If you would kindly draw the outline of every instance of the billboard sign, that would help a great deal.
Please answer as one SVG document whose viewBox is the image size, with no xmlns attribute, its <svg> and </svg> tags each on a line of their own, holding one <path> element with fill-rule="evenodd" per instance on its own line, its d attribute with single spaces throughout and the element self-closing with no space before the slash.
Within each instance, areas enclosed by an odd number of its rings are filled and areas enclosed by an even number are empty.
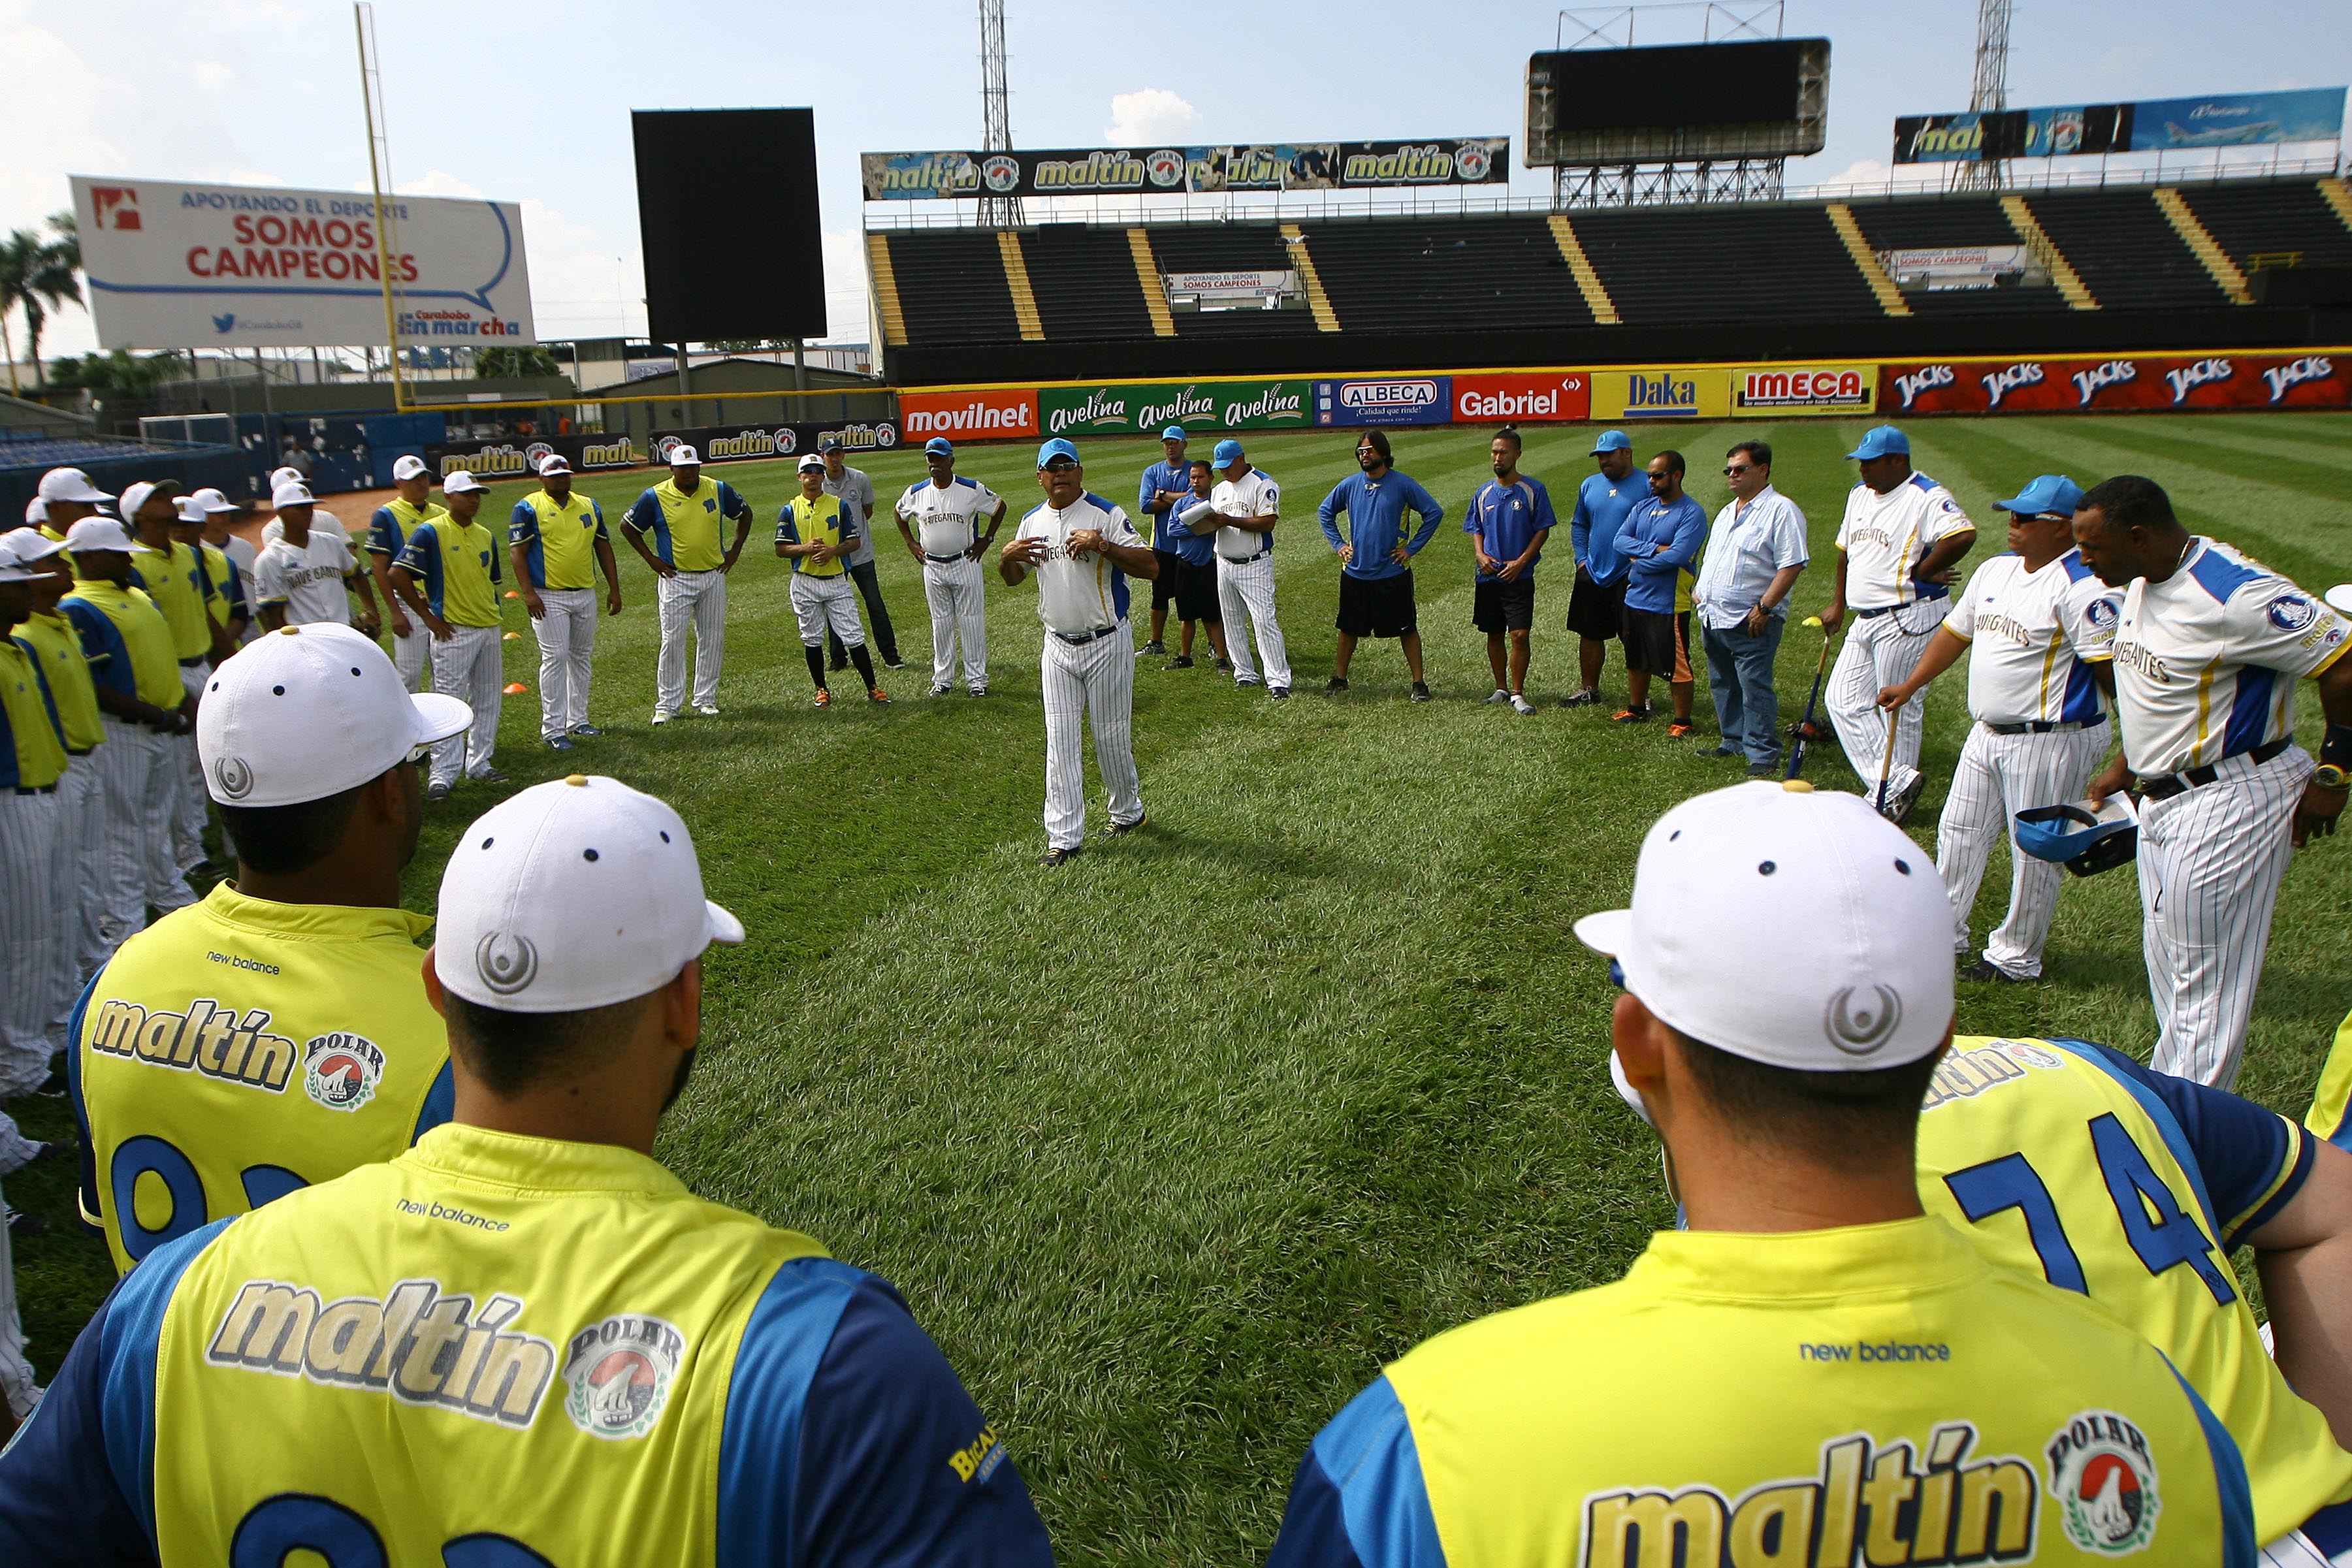
<svg viewBox="0 0 2352 1568">
<path fill-rule="evenodd" d="M 1591 371 L 1591 418 L 1602 421 L 1667 419 L 1720 419 L 1728 412 L 1727 372 L 1719 367 L 1707 369 L 1658 368 Z"/>
<path fill-rule="evenodd" d="M 899 425 L 892 421 L 869 423 L 743 423 L 698 427 L 660 433 L 652 437 L 647 462 L 667 466 L 671 451 L 679 444 L 692 444 L 707 464 L 789 457 L 817 450 L 820 442 L 828 435 L 840 440 L 851 455 L 895 450 L 901 439 Z"/>
<path fill-rule="evenodd" d="M 2341 87 L 2130 102 L 1901 117 L 1895 122 L 1894 162 L 1899 163 L 2169 151 L 2336 141 L 2341 137 L 2346 90 Z"/>
<path fill-rule="evenodd" d="M 2334 88 L 2143 101 L 2131 105 L 2130 151 L 2140 152 L 2339 140 L 2342 132 L 2346 89 Z"/>
<path fill-rule="evenodd" d="M 425 448 L 425 459 L 436 476 L 463 469 L 486 481 L 533 479 L 539 461 L 549 455 L 561 454 L 576 471 L 633 468 L 646 459 L 625 434 L 611 437 L 572 434 L 538 437 L 496 437 L 484 440 L 428 444 Z"/>
<path fill-rule="evenodd" d="M 1528 423 L 1578 422 L 1590 418 L 1592 388 L 1586 371 L 1555 371 L 1537 373 L 1457 374 L 1451 378 L 1454 420 L 1465 423 Z"/>
<path fill-rule="evenodd" d="M 898 402 L 904 435 L 912 442 L 943 435 L 953 441 L 1039 436 L 1039 392 L 1034 388 L 985 387 L 949 392 L 901 392 Z"/>
<path fill-rule="evenodd" d="M 1384 141 L 989 152 L 947 151 L 862 153 L 859 160 L 865 200 L 884 201 L 1072 194 L 1176 194 L 1238 191 L 1297 191 L 1506 183 L 1508 177 L 1508 137 L 1496 136 Z"/>
<path fill-rule="evenodd" d="M 1045 388 L 1038 396 L 1045 434 L 1049 436 L 1155 434 L 1171 424 L 1207 430 L 1307 428 L 1314 382 L 1303 380 L 1176 383 L 1124 383 L 1090 387 L 1082 385 Z"/>
<path fill-rule="evenodd" d="M 1973 362 L 1913 361 L 1886 363 L 1879 369 L 1881 407 L 1889 413 L 2098 412 L 2115 410 L 2160 411 L 2201 408 L 2352 407 L 2352 356 L 2320 354 L 2232 354 L 2202 356 L 2123 356 L 2102 359 L 2025 359 Z"/>
<path fill-rule="evenodd" d="M 1822 366 L 1777 364 L 1734 370 L 1729 373 L 1731 412 L 1741 414 L 1769 414 L 1780 417 L 1868 413 L 1875 407 L 1878 386 L 1877 368 L 1870 363 Z"/>
<path fill-rule="evenodd" d="M 386 328 L 375 202 L 365 193 L 73 176 L 71 183 L 77 229 L 98 339 L 104 349 L 233 348 L 385 344 Z M 536 342 L 520 206 L 508 203 L 404 196 L 394 201 L 398 252 L 392 259 L 403 344 L 503 346 Z"/>
<path fill-rule="evenodd" d="M 1451 376 L 1399 376 L 1316 382 L 1314 423 L 1319 426 L 1402 425 L 1432 425 L 1450 423 Z"/>
</svg>

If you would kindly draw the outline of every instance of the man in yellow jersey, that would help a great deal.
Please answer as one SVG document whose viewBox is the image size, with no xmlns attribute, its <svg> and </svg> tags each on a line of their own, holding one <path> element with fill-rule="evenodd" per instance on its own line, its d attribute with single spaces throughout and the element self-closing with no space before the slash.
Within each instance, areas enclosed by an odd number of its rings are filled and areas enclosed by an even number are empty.
<svg viewBox="0 0 2352 1568">
<path fill-rule="evenodd" d="M 574 736 L 592 737 L 601 733 L 586 716 L 597 611 L 593 583 L 600 566 L 607 584 L 605 613 L 617 615 L 623 606 L 617 568 L 599 502 L 573 494 L 573 474 L 562 454 L 550 454 L 540 462 L 541 488 L 516 503 L 509 524 L 509 545 L 520 594 L 540 646 L 540 690 L 542 741 L 551 749 L 571 750 Z"/>
<path fill-rule="evenodd" d="M 115 1291 L 75 1346 L 27 1428 L 0 1459 L 0 1562 L 275 1563 L 299 1546 L 330 1562 L 630 1568 L 1048 1568 L 1050 1545 L 1003 1441 L 888 1282 L 825 1256 L 816 1241 L 697 1197 L 649 1155 L 662 1112 L 685 1081 L 699 1032 L 705 946 L 743 937 L 735 917 L 706 900 L 691 840 L 676 811 L 609 779 L 576 776 L 525 789 L 467 827 L 445 876 L 427 986 L 447 1013 L 458 1111 L 409 1153 L 159 1249 Z"/>
<path fill-rule="evenodd" d="M 2255 1549 L 2245 1472 L 2231 1437 L 2155 1349 L 2083 1298 L 1994 1266 L 1920 1201 L 1915 1149 L 1922 1097 L 1952 1031 L 1948 910 L 1928 857 L 1859 798 L 1759 781 L 1685 800 L 1654 824 L 1640 854 L 1631 907 L 1580 920 L 1578 936 L 1617 959 L 1626 988 L 1612 1019 L 1615 1052 L 1670 1150 L 1689 1229 L 1658 1234 L 1623 1281 L 1487 1318 L 1430 1341 L 1393 1364 L 1316 1438 L 1297 1474 L 1274 1564 L 1563 1564 L 1991 1563 L 2251 1563 Z"/>
<path fill-rule="evenodd" d="M 502 698 L 503 671 L 498 589 L 501 578 L 497 541 L 476 518 L 488 489 L 469 471 L 455 470 L 444 476 L 443 487 L 448 511 L 422 522 L 412 533 L 389 574 L 397 594 L 420 619 L 436 642 L 432 674 L 436 692 L 467 701 L 473 718 L 463 737 L 446 740 L 434 751 L 427 798 L 436 801 L 448 796 L 460 777 L 502 783 L 508 775 L 491 765 Z"/>
<path fill-rule="evenodd" d="M 717 716 L 716 696 L 723 659 L 726 580 L 745 543 L 753 517 L 748 505 L 725 481 L 703 481 L 698 451 L 678 442 L 668 450 L 669 477 L 643 492 L 623 518 L 624 536 L 656 575 L 660 634 L 654 725 L 665 724 L 677 715 L 687 700 L 688 632 L 690 625 L 696 651 L 693 688 L 694 711 L 706 716 Z M 719 539 L 721 517 L 735 522 L 733 543 L 722 549 Z"/>
<path fill-rule="evenodd" d="M 392 658 L 408 689 L 432 689 L 429 676 L 432 635 L 406 614 L 392 587 L 389 571 L 415 528 L 434 516 L 446 515 L 446 508 L 430 499 L 435 478 L 423 459 L 412 454 L 401 456 L 394 465 L 395 497 L 371 514 L 365 544 L 368 564 L 392 638 Z"/>
<path fill-rule="evenodd" d="M 104 892 L 110 941 L 116 944 L 146 925 L 150 908 L 169 911 L 194 899 L 171 855 L 178 737 L 193 734 L 196 704 L 180 680 L 169 623 L 144 591 L 131 584 L 136 543 L 116 519 L 94 515 L 74 523 L 65 543 L 75 568 L 72 590 L 59 606 L 79 638 L 94 680 L 107 740 L 94 755 L 103 776 L 108 865 Z"/>
<path fill-rule="evenodd" d="M 44 1083 L 62 1040 L 54 1031 L 53 1005 L 60 947 L 72 946 L 61 911 L 73 907 L 61 881 L 65 867 L 59 784 L 69 764 L 55 701 L 37 656 L 10 634 L 34 612 L 39 569 L 21 562 L 12 545 L 0 559 L 0 1100 L 26 1093 Z M 12 1121 L 0 1130 L 0 1163 L 25 1153 Z"/>
<path fill-rule="evenodd" d="M 813 453 L 803 457 L 798 466 L 801 494 L 782 507 L 774 541 L 775 555 L 791 562 L 792 601 L 819 707 L 828 707 L 832 701 L 826 679 L 825 642 L 828 630 L 843 643 L 874 705 L 891 701 L 878 686 L 860 624 L 846 561 L 856 549 L 862 526 L 840 497 L 824 491 L 825 468 L 823 458 Z"/>
<path fill-rule="evenodd" d="M 258 554 L 255 545 L 231 530 L 229 524 L 244 508 L 227 499 L 220 489 L 208 487 L 193 492 L 189 507 L 204 518 L 203 542 L 226 556 L 245 592 L 247 620 L 238 640 L 240 645 L 252 641 L 261 631 L 254 592 L 254 572 Z"/>
<path fill-rule="evenodd" d="M 198 552 L 173 538 L 180 486 L 169 481 L 130 485 L 120 500 L 122 517 L 144 549 L 133 561 L 132 583 L 148 593 L 171 627 L 184 689 L 198 702 L 212 664 L 235 650 L 220 633 L 210 613 L 211 587 L 203 571 Z M 203 836 L 206 821 L 205 800 L 192 730 L 175 740 L 175 794 L 171 821 L 173 869 L 191 876 L 208 868 Z"/>
<path fill-rule="evenodd" d="M 400 908 L 400 872 L 414 853 L 422 817 L 413 752 L 463 728 L 467 713 L 453 697 L 408 694 L 374 642 L 352 628 L 312 624 L 268 634 L 216 673 L 197 720 L 207 779 L 237 858 L 236 878 L 126 942 L 85 990 L 73 1027 L 72 1092 L 85 1137 L 81 1205 L 124 1271 L 171 1239 L 398 1152 L 450 1113 L 446 1032 L 425 997 L 415 941 L 431 922 Z"/>
<path fill-rule="evenodd" d="M 98 488 L 81 469 L 63 466 L 47 472 L 38 482 L 36 499 L 41 504 L 43 514 L 38 525 L 49 530 L 52 538 L 62 538 L 77 521 L 99 514 L 100 507 L 117 497 Z"/>
<path fill-rule="evenodd" d="M 204 502 L 196 493 L 179 497 L 170 535 L 174 544 L 184 546 L 196 555 L 207 591 L 206 606 L 214 626 L 227 639 L 231 652 L 242 644 L 254 615 L 244 578 L 224 549 L 205 540 L 208 519 Z"/>
</svg>

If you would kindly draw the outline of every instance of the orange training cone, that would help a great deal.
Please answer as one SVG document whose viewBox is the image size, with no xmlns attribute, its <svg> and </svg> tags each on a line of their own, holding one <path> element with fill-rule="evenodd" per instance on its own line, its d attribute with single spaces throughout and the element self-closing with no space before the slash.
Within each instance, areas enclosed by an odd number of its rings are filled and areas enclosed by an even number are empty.
<svg viewBox="0 0 2352 1568">
<path fill-rule="evenodd" d="M 523 695 L 528 693 L 530 689 L 527 685 L 518 682 L 509 684 L 503 688 L 504 695 Z"/>
</svg>

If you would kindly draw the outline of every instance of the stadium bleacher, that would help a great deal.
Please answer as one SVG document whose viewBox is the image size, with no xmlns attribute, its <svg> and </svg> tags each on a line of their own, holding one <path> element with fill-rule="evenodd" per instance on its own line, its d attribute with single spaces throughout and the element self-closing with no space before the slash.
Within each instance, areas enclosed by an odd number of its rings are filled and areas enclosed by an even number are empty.
<svg viewBox="0 0 2352 1568">
<path fill-rule="evenodd" d="M 1996 196 L 1947 196 L 1939 199 L 1891 198 L 1849 204 L 1855 218 L 1874 251 L 2014 246 L 2021 240 Z M 2004 287 L 1913 290 L 1905 295 L 1906 303 L 1916 314 L 1947 316 L 2066 309 L 2066 301 L 2053 287 Z"/>
<path fill-rule="evenodd" d="M 1153 336 L 1153 328 L 1125 228 L 1058 223 L 1025 231 L 1020 235 L 1025 267 L 1045 340 L 1130 339 Z"/>
<path fill-rule="evenodd" d="M 1157 266 L 1162 273 L 1209 272 L 1273 272 L 1289 270 L 1296 265 L 1277 225 L 1271 223 L 1206 223 L 1194 225 L 1154 225 L 1145 232 Z M 1284 310 L 1227 309 L 1176 312 L 1172 319 L 1178 338 L 1287 336 L 1317 329 L 1311 320 L 1302 321 L 1296 312 Z"/>
<path fill-rule="evenodd" d="M 908 342 L 921 345 L 981 345 L 1021 340 L 1020 329 L 996 236 L 993 231 L 937 229 L 901 232 L 889 236 L 889 250 Z"/>
<path fill-rule="evenodd" d="M 2274 184 L 2266 182 L 2181 186 L 2182 197 L 2232 259 L 2249 273 L 2263 264 L 2305 267 L 2352 266 L 2352 230 L 2315 184 L 2309 182 Z"/>
<path fill-rule="evenodd" d="M 1530 328 L 1588 327 L 1594 320 L 1541 214 L 1416 220 L 1359 218 L 1302 224 L 1301 232 L 1342 330 L 1425 331 L 1514 326 Z"/>
<path fill-rule="evenodd" d="M 1642 325 L 1832 319 L 1879 316 L 1881 308 L 1819 204 L 1749 204 L 1701 207 L 1598 210 L 1571 214 L 1577 234 L 1626 325 Z"/>
<path fill-rule="evenodd" d="M 2230 299 L 2165 215 L 2149 189 L 2137 188 L 2026 193 L 2026 204 L 2105 310 L 2189 308 L 2226 305 Z"/>
</svg>

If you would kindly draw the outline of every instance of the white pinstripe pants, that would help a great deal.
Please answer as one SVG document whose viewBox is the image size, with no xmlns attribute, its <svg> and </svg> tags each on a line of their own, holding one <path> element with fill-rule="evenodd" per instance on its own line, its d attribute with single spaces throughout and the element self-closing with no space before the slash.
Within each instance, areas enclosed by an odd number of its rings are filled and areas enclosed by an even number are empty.
<svg viewBox="0 0 2352 1568">
<path fill-rule="evenodd" d="M 176 782 L 176 738 L 110 715 L 101 718 L 107 739 L 90 755 L 101 779 L 107 868 L 102 886 L 102 933 L 110 951 L 146 925 L 149 906 L 168 910 L 193 903 L 193 895 L 170 857 L 172 833 L 169 821 Z"/>
<path fill-rule="evenodd" d="M 2008 841 L 2011 864 L 2011 901 L 2005 920 L 1990 935 L 1982 956 L 2013 978 L 2039 977 L 2044 946 L 2065 873 L 2058 864 L 2021 853 L 2014 844 L 2014 816 L 2021 810 L 2081 800 L 2113 734 L 2110 727 L 2000 736 L 1980 722 L 1971 728 L 1959 756 L 1937 829 L 1937 870 L 1951 900 L 1958 954 L 1970 951 L 1970 915 L 1995 842 Z"/>
<path fill-rule="evenodd" d="M 202 835 L 206 822 L 209 798 L 203 774 L 194 734 L 173 737 L 178 769 L 178 791 L 173 820 L 173 871 L 185 873 L 205 859 Z M 184 688 L 200 703 L 211 674 L 208 664 L 183 665 L 180 670 Z"/>
<path fill-rule="evenodd" d="M 1124 825 L 1145 815 L 1131 741 L 1131 706 L 1136 656 L 1129 624 L 1122 620 L 1113 633 L 1074 647 L 1048 630 L 1044 636 L 1041 672 L 1046 733 L 1046 794 L 1044 821 L 1051 849 L 1076 848 L 1085 841 L 1084 724 L 1092 727 L 1098 769 L 1107 791 L 1110 821 Z"/>
<path fill-rule="evenodd" d="M 58 792 L 20 794 L 0 789 L 0 1098 L 27 1092 L 42 1082 L 59 1040 L 52 1036 L 53 989 L 58 973 L 57 950 L 69 940 L 58 911 L 68 902 L 60 895 L 59 880 L 65 868 Z"/>
<path fill-rule="evenodd" d="M 922 575 L 930 618 L 933 646 L 933 685 L 949 685 L 957 669 L 958 644 L 961 641 L 961 670 L 968 688 L 979 692 L 988 685 L 986 643 L 984 579 L 979 561 L 960 559 L 950 562 L 924 561 Z"/>
<path fill-rule="evenodd" d="M 473 711 L 468 730 L 434 747 L 428 781 L 435 785 L 454 785 L 462 766 L 466 776 L 476 777 L 488 769 L 495 747 L 502 698 L 501 627 L 454 625 L 452 638 L 436 645 L 433 664 L 435 691 L 466 700 Z"/>
<path fill-rule="evenodd" d="M 2143 903 L 2145 958 L 2160 1032 L 2151 1062 L 2158 1070 L 2228 1090 L 2238 1074 L 2278 893 L 2292 852 L 2290 832 L 2294 807 L 2315 766 L 2307 752 L 2294 747 L 2260 766 L 2242 754 L 2221 763 L 2215 782 L 2140 808 L 2137 862 Z"/>
<path fill-rule="evenodd" d="M 112 954 L 105 915 L 108 835 L 103 779 L 96 761 L 102 746 L 88 755 L 71 758 L 58 786 L 60 913 L 68 917 L 55 953 L 57 977 L 52 993 L 52 1036 L 63 1046 L 67 1039 L 66 1027 L 84 981 Z"/>
<path fill-rule="evenodd" d="M 656 713 L 676 714 L 687 700 L 688 634 L 689 624 L 696 647 L 692 701 L 698 706 L 714 706 L 722 668 L 727 574 L 715 569 L 703 571 L 683 571 L 656 580 L 660 640 L 656 674 Z"/>
<path fill-rule="evenodd" d="M 1251 653 L 1251 636 L 1243 631 L 1244 616 L 1265 665 L 1265 680 L 1269 685 L 1288 688 L 1293 681 L 1285 640 L 1276 621 L 1274 563 L 1269 554 L 1251 562 L 1234 562 L 1220 556 L 1216 568 L 1220 605 L 1237 684 L 1253 684 L 1258 679 L 1258 666 Z"/>
<path fill-rule="evenodd" d="M 539 679 L 542 739 L 552 739 L 586 722 L 597 613 L 596 592 L 592 589 L 539 591 L 545 614 L 530 622 L 540 650 Z"/>
<path fill-rule="evenodd" d="M 1834 729 L 1852 768 L 1874 801 L 1880 768 L 1886 757 L 1887 718 L 1876 701 L 1880 688 L 1907 680 L 1950 607 L 1948 598 L 1924 601 L 1864 620 L 1849 611 L 1846 636 L 1824 687 L 1824 697 Z M 1893 760 L 1887 775 L 1886 797 L 1891 801 L 1918 778 L 1925 698 L 1925 688 L 1899 710 Z"/>
<path fill-rule="evenodd" d="M 433 638 L 422 623 L 410 616 L 411 632 L 405 636 L 394 635 L 391 639 L 391 654 L 404 686 L 412 692 L 432 690 L 430 673 Z"/>
<path fill-rule="evenodd" d="M 30 1416 L 40 1392 L 24 1351 L 25 1342 L 16 1300 L 10 1240 L 5 1222 L 0 1224 L 0 1397 L 5 1397 L 13 1416 L 20 1423 Z M 6 1134 L 16 1134 L 13 1121 L 0 1114 Z M 5 1204 L 0 1201 L 0 1213 L 5 1213 Z"/>
</svg>

